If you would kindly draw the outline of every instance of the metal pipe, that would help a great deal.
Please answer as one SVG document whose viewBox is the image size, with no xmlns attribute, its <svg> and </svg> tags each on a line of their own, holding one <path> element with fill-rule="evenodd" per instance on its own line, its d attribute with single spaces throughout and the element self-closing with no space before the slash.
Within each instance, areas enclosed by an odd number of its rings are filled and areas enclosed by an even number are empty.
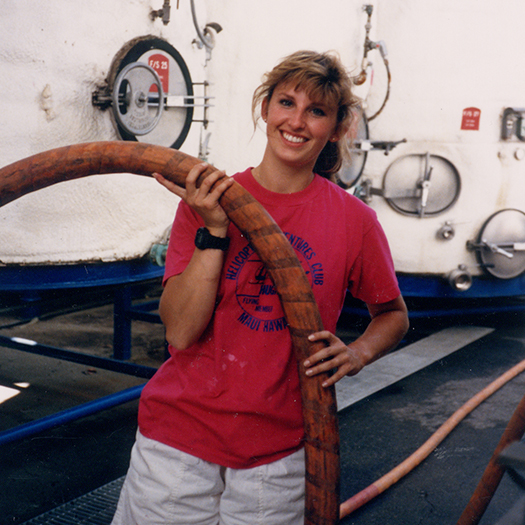
<svg viewBox="0 0 525 525">
<path fill-rule="evenodd" d="M 18 440 L 55 427 L 93 414 L 106 409 L 114 407 L 139 398 L 144 385 L 139 385 L 114 394 L 89 402 L 83 404 L 25 424 L 17 426 L 15 428 L 0 432 L 0 446 L 7 443 Z"/>
<path fill-rule="evenodd" d="M 207 49 L 210 53 L 214 47 L 213 39 L 209 38 L 202 32 L 198 23 L 196 13 L 194 0 L 190 0 L 192 17 L 193 22 L 198 36 L 201 42 Z"/>
<path fill-rule="evenodd" d="M 156 371 L 156 368 L 121 361 L 114 359 L 104 358 L 96 356 L 63 349 L 47 345 L 40 344 L 34 341 L 20 338 L 12 338 L 0 335 L 0 345 L 10 348 L 44 356 L 54 358 L 85 365 L 148 379 L 152 377 Z"/>
<path fill-rule="evenodd" d="M 451 287 L 455 290 L 462 292 L 466 291 L 471 288 L 473 281 L 472 274 L 468 271 L 464 265 L 460 265 L 459 267 L 448 274 L 447 279 Z"/>
</svg>

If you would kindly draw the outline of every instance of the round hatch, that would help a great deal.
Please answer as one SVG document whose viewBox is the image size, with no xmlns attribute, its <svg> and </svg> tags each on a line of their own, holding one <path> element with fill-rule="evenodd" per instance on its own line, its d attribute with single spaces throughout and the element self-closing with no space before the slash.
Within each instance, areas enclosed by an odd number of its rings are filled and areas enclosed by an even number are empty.
<svg viewBox="0 0 525 525">
<path fill-rule="evenodd" d="M 441 156 L 426 154 L 411 154 L 398 158 L 390 165 L 385 174 L 383 182 L 383 196 L 392 207 L 400 213 L 422 217 L 440 214 L 451 207 L 458 198 L 460 191 L 460 180 L 459 173 L 451 162 Z"/>
<path fill-rule="evenodd" d="M 193 86 L 188 68 L 179 52 L 168 41 L 152 36 L 135 38 L 121 49 L 113 61 L 108 79 L 108 86 L 112 89 L 113 111 L 118 131 L 122 139 L 138 141 L 178 149 L 186 139 L 193 119 L 194 101 Z"/>
<path fill-rule="evenodd" d="M 522 211 L 514 209 L 506 209 L 495 213 L 486 221 L 480 231 L 476 252 L 480 263 L 488 273 L 498 278 L 509 279 L 516 277 L 525 271 L 525 215 Z"/>
</svg>

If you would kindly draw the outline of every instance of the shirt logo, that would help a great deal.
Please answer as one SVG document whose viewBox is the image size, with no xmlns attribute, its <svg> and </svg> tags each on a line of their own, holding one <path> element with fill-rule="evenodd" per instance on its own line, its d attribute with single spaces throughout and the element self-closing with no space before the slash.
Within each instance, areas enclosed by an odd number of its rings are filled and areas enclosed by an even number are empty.
<svg viewBox="0 0 525 525">
<path fill-rule="evenodd" d="M 279 298 L 265 266 L 249 244 L 232 259 L 226 270 L 226 279 L 236 281 L 236 296 L 241 312 L 237 320 L 252 330 L 257 331 L 268 332 L 283 331 L 287 326 Z M 324 282 L 324 276 L 322 263 L 316 261 L 316 254 L 312 247 L 303 239 L 290 233 L 285 233 L 297 256 L 309 280 L 311 286 L 322 286 Z"/>
</svg>

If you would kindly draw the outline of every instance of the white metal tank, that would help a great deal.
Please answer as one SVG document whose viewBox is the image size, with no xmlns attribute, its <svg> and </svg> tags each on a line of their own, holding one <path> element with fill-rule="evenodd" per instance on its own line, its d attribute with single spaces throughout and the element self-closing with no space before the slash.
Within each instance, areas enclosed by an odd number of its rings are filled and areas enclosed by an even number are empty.
<svg viewBox="0 0 525 525">
<path fill-rule="evenodd" d="M 107 87 L 107 78 L 121 68 L 116 59 L 124 58 L 123 51 L 129 51 L 131 40 L 153 38 L 171 43 L 181 56 L 193 82 L 202 83 L 205 78 L 205 52 L 192 43 L 196 36 L 189 2 L 182 2 L 179 8 L 172 6 L 169 24 L 151 15 L 152 10 L 162 8 L 162 3 L 140 0 L 69 2 L 65 0 L 42 3 L 25 0 L 8 0 L 2 3 L 0 59 L 0 82 L 1 90 L 0 163 L 4 165 L 45 150 L 76 143 L 121 139 L 112 111 L 93 104 L 93 95 Z M 0 209 L 0 262 L 6 264 L 47 264 L 121 260 L 140 257 L 147 253 L 153 244 L 166 238 L 178 200 L 151 179 L 126 174 L 85 179 L 61 184 L 26 196 Z M 200 124 L 192 125 L 180 149 L 198 156 Z M 204 17 L 203 3 L 198 6 L 198 13 Z M 175 139 L 168 132 L 164 140 Z"/>
<path fill-rule="evenodd" d="M 365 118 L 358 127 L 354 165 L 339 175 L 343 184 L 374 207 L 386 232 L 405 294 L 482 296 L 524 294 L 525 290 L 525 103 L 523 96 L 525 45 L 519 37 L 525 9 L 522 0 L 401 1 L 306 0 L 230 0 L 224 3 L 210 0 L 150 1 L 145 0 L 77 3 L 62 0 L 40 5 L 24 0 L 9 0 L 3 4 L 0 79 L 3 88 L 0 162 L 4 165 L 37 152 L 71 143 L 128 138 L 177 147 L 195 156 L 199 155 L 231 174 L 259 162 L 265 144 L 263 124 L 254 132 L 250 111 L 252 94 L 264 74 L 282 57 L 298 49 L 335 50 L 358 82 Z M 138 258 L 167 234 L 178 202 L 152 181 L 127 174 L 62 184 L 25 197 L 0 209 L 1 263 L 63 263 Z M 159 39 L 176 50 L 191 77 L 191 96 L 183 97 L 178 89 L 163 96 L 168 106 L 154 130 L 142 137 L 122 130 L 115 108 L 121 108 L 126 128 L 125 98 L 129 77 L 118 77 L 126 65 L 138 60 L 151 65 L 163 84 L 166 55 L 140 47 L 142 39 Z M 196 104 L 183 143 L 176 143 L 169 133 L 180 124 L 180 112 Z M 121 99 L 111 103 L 114 85 L 119 84 Z M 168 20 L 150 15 L 164 7 Z M 147 94 L 153 100 L 156 87 Z"/>
<path fill-rule="evenodd" d="M 369 140 L 357 140 L 358 167 L 367 155 L 360 179 L 349 188 L 368 202 L 377 212 L 389 240 L 404 292 L 409 295 L 512 295 L 525 293 L 525 152 L 524 45 L 519 36 L 525 15 L 525 4 L 519 0 L 505 2 L 469 0 L 432 2 L 416 0 L 314 3 L 307 9 L 304 2 L 268 2 L 265 9 L 257 12 L 257 21 L 248 15 L 254 5 L 239 0 L 223 5 L 208 5 L 209 13 L 230 29 L 222 34 L 210 67 L 217 81 L 217 121 L 214 127 L 214 159 L 232 171 L 257 161 L 264 133 L 253 134 L 248 111 L 251 93 L 258 83 L 261 71 L 271 68 L 280 57 L 298 48 L 337 49 L 349 69 L 357 76 L 363 66 L 365 38 L 369 44 L 364 62 L 368 80 L 358 88 L 368 120 Z M 236 14 L 247 22 L 232 30 L 226 22 Z M 496 213 L 489 229 L 483 226 Z M 234 98 L 238 103 L 225 105 Z"/>
</svg>

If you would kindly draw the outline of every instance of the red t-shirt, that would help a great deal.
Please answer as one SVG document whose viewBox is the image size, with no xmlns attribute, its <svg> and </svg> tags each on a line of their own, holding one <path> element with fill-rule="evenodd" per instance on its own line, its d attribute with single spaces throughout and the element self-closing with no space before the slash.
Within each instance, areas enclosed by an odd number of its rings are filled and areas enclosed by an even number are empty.
<svg viewBox="0 0 525 525">
<path fill-rule="evenodd" d="M 247 468 L 277 460 L 299 449 L 304 435 L 299 381 L 296 361 L 280 301 L 263 264 L 235 225 L 230 224 L 228 234 L 231 240 L 226 256 L 218 293 L 217 306 L 211 322 L 197 343 L 186 350 L 169 349 L 171 356 L 144 388 L 139 407 L 139 427 L 143 435 L 214 463 L 233 468 Z M 258 185 L 249 169 L 234 176 L 267 210 L 281 228 L 293 247 L 309 278 L 325 329 L 335 332 L 347 288 L 353 296 L 369 303 L 383 303 L 394 299 L 400 294 L 387 241 L 372 209 L 336 185 L 318 175 L 304 191 L 290 194 L 273 193 Z M 201 218 L 182 202 L 178 208 L 170 239 L 166 264 L 165 279 L 183 272 L 193 254 L 195 230 L 203 224 Z"/>
</svg>

